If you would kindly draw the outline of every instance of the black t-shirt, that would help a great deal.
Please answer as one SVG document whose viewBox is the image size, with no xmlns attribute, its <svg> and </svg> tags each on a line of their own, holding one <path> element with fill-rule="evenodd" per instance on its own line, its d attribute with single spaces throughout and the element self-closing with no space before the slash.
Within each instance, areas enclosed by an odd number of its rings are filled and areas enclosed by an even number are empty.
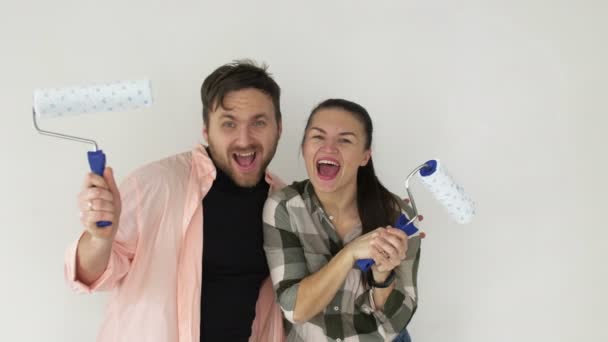
<svg viewBox="0 0 608 342">
<path fill-rule="evenodd" d="M 247 341 L 251 334 L 251 327 L 255 314 L 255 307 L 262 282 L 268 277 L 269 271 L 263 247 L 262 214 L 264 204 L 270 187 L 263 179 L 253 188 L 243 188 L 236 185 L 229 176 L 218 168 L 216 178 L 209 192 L 203 200 L 203 222 L 204 226 L 201 316 L 201 341 L 207 342 L 224 341 Z"/>
</svg>

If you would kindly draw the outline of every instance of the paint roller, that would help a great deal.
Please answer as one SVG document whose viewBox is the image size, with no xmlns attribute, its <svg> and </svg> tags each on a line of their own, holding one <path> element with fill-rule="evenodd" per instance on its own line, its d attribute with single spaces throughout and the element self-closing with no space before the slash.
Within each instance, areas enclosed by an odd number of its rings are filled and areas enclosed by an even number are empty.
<svg viewBox="0 0 608 342">
<path fill-rule="evenodd" d="M 152 101 L 150 80 L 137 80 L 135 81 L 121 81 L 80 86 L 57 88 L 39 89 L 34 91 L 33 120 L 35 129 L 41 134 L 53 137 L 94 145 L 94 150 L 87 153 L 88 162 L 93 173 L 102 176 L 105 168 L 106 156 L 94 140 L 49 131 L 41 130 L 36 119 L 57 118 L 86 113 L 120 111 L 138 108 L 151 105 Z M 111 225 L 109 221 L 99 221 L 96 225 L 101 228 Z"/>
<path fill-rule="evenodd" d="M 447 211 L 450 217 L 456 222 L 460 224 L 466 224 L 470 222 L 475 214 L 475 204 L 471 199 L 464 191 L 463 187 L 456 183 L 441 164 L 439 159 L 430 160 L 414 169 L 406 178 L 405 185 L 414 214 L 410 220 L 403 213 L 399 216 L 394 226 L 405 232 L 408 237 L 415 236 L 419 231 L 414 223 L 418 218 L 418 211 L 412 194 L 409 187 L 409 183 L 412 177 L 416 175 L 421 180 L 425 187 L 433 196 Z M 373 259 L 361 259 L 356 262 L 357 267 L 363 271 L 367 271 L 374 263 Z"/>
</svg>

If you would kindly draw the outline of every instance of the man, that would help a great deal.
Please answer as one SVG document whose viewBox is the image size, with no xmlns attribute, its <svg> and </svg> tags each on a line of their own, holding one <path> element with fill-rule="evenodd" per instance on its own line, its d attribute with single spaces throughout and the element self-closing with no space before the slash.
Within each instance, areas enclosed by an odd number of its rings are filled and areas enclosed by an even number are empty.
<svg viewBox="0 0 608 342">
<path fill-rule="evenodd" d="M 176 341 L 183 342 L 216 341 L 280 341 L 284 340 L 281 313 L 275 302 L 262 243 L 262 209 L 268 193 L 282 185 L 265 170 L 275 153 L 281 131 L 280 88 L 265 70 L 250 62 L 237 62 L 219 67 L 204 80 L 201 90 L 204 124 L 203 135 L 209 147 L 198 145 L 190 152 L 180 154 L 152 163 L 133 172 L 118 189 L 111 168 L 105 170 L 103 177 L 91 173 L 87 175 L 79 199 L 82 223 L 85 229 L 80 238 L 68 251 L 66 259 L 66 277 L 76 289 L 86 292 L 113 290 L 98 341 Z M 97 228 L 97 221 L 111 221 L 112 226 Z"/>
</svg>

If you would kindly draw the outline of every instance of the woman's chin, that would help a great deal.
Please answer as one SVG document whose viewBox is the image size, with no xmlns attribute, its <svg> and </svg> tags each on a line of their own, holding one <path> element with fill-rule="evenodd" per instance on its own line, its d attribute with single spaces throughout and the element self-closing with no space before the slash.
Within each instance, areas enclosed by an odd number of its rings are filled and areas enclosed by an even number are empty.
<svg viewBox="0 0 608 342">
<path fill-rule="evenodd" d="M 332 178 L 328 177 L 322 177 L 318 175 L 315 175 L 313 183 L 314 188 L 318 192 L 330 193 L 336 191 L 338 187 L 338 177 L 337 176 Z"/>
</svg>

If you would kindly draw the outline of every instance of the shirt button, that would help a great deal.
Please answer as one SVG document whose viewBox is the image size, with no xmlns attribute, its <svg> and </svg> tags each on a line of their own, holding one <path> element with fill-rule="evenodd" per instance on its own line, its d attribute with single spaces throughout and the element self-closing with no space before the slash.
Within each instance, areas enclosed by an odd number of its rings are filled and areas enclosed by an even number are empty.
<svg viewBox="0 0 608 342">
<path fill-rule="evenodd" d="M 335 306 L 334 309 L 334 311 L 339 311 L 339 307 L 337 306 Z"/>
<path fill-rule="evenodd" d="M 339 338 L 336 339 L 337 342 L 341 342 L 342 340 Z"/>
</svg>

